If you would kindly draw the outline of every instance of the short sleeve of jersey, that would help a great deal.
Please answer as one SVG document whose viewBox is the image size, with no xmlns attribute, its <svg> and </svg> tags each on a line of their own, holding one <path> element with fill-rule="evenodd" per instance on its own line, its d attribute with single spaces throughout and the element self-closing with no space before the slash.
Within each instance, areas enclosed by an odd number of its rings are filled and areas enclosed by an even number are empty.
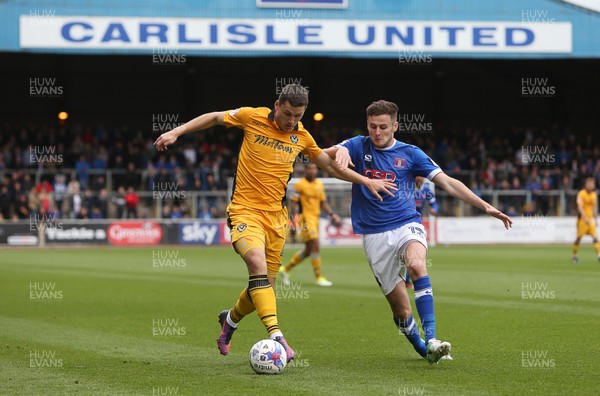
<svg viewBox="0 0 600 396">
<path fill-rule="evenodd" d="M 579 191 L 577 195 L 576 200 L 578 204 L 583 204 L 583 191 Z"/>
<path fill-rule="evenodd" d="M 363 136 L 358 136 L 353 138 L 345 140 L 336 146 L 341 146 L 347 148 L 349 152 L 352 162 L 356 164 L 359 162 L 360 151 L 360 147 L 362 147 L 363 143 Z"/>
<path fill-rule="evenodd" d="M 441 168 L 428 156 L 418 147 L 413 147 L 412 156 L 412 168 L 414 175 L 419 176 L 425 177 L 430 180 L 439 173 L 442 172 Z"/>
<path fill-rule="evenodd" d="M 230 110 L 225 112 L 224 119 L 224 123 L 227 128 L 235 127 L 243 129 L 244 125 L 248 122 L 255 109 L 251 107 L 241 107 L 236 109 Z"/>
<path fill-rule="evenodd" d="M 302 153 L 310 159 L 312 159 L 318 157 L 323 151 L 316 143 L 312 135 L 308 134 L 307 135 L 307 139 L 306 146 L 302 152 Z"/>
</svg>

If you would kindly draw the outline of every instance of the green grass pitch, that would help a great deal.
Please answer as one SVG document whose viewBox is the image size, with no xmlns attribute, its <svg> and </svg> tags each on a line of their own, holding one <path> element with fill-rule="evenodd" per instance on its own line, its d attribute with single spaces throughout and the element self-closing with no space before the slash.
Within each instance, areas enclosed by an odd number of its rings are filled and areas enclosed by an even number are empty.
<svg viewBox="0 0 600 396">
<path fill-rule="evenodd" d="M 335 285 L 330 288 L 314 287 L 310 262 L 305 261 L 292 272 L 292 288 L 277 290 L 280 326 L 299 358 L 279 376 L 254 375 L 248 363 L 248 352 L 253 343 L 267 335 L 255 314 L 245 318 L 233 339 L 230 356 L 219 356 L 215 341 L 220 330 L 215 318 L 221 310 L 232 306 L 247 280 L 245 266 L 230 248 L 189 248 L 0 250 L 0 394 L 110 394 L 247 395 L 268 394 L 305 395 L 562 394 L 595 394 L 600 388 L 599 362 L 600 344 L 600 267 L 590 245 L 581 248 L 579 265 L 571 265 L 569 246 L 508 247 L 499 246 L 431 247 L 428 262 L 434 289 L 438 338 L 451 341 L 454 360 L 431 365 L 418 356 L 393 324 L 388 306 L 372 277 L 361 248 L 323 248 L 323 272 Z M 288 247 L 285 256 L 287 261 L 296 248 Z"/>
</svg>

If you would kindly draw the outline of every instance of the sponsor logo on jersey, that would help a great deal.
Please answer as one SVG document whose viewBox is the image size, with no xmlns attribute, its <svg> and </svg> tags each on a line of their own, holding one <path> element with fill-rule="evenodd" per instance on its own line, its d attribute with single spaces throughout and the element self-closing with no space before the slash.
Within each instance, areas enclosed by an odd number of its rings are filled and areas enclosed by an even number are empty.
<svg viewBox="0 0 600 396">
<path fill-rule="evenodd" d="M 233 117 L 234 116 L 239 112 L 241 108 L 236 108 L 238 109 L 231 110 L 229 113 L 229 115 Z"/>
<path fill-rule="evenodd" d="M 254 143 L 258 143 L 271 148 L 289 153 L 293 153 L 293 148 L 285 145 L 279 141 L 274 139 L 271 139 L 265 136 L 256 134 Z"/>
<path fill-rule="evenodd" d="M 366 154 L 364 157 L 364 161 L 367 162 L 371 162 L 372 160 L 372 156 L 370 154 Z"/>
<path fill-rule="evenodd" d="M 363 175 L 371 179 L 380 179 L 387 180 L 393 182 L 396 180 L 396 174 L 392 172 L 389 172 L 378 170 L 368 168 L 364 170 Z"/>
</svg>

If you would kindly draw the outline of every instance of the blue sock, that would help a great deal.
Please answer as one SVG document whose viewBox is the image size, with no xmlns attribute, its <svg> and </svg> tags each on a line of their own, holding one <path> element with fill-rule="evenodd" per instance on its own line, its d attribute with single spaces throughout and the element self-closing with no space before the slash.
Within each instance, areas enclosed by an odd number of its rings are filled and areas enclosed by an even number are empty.
<svg viewBox="0 0 600 396">
<path fill-rule="evenodd" d="M 421 322 L 426 342 L 433 338 L 436 338 L 436 329 L 434 308 L 432 288 L 429 276 L 427 275 L 413 281 L 414 289 L 415 303 Z"/>
<path fill-rule="evenodd" d="M 394 316 L 394 321 L 400 330 L 407 338 L 417 352 L 423 357 L 425 357 L 427 353 L 426 350 L 426 345 L 419 335 L 418 327 L 415 322 L 412 314 L 406 321 L 400 320 Z"/>
</svg>

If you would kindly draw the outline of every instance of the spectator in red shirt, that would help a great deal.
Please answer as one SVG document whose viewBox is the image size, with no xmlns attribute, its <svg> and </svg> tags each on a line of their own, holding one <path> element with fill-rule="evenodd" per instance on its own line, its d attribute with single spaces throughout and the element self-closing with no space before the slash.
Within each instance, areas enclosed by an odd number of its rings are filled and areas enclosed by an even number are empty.
<svg viewBox="0 0 600 396">
<path fill-rule="evenodd" d="M 43 193 L 52 193 L 53 191 L 53 186 L 47 180 L 43 180 L 38 184 L 36 186 L 36 193 L 40 194 Z"/>
<path fill-rule="evenodd" d="M 125 196 L 126 214 L 126 218 L 137 218 L 138 216 L 137 212 L 137 208 L 139 201 L 139 197 L 132 186 L 129 186 L 127 193 Z"/>
</svg>

